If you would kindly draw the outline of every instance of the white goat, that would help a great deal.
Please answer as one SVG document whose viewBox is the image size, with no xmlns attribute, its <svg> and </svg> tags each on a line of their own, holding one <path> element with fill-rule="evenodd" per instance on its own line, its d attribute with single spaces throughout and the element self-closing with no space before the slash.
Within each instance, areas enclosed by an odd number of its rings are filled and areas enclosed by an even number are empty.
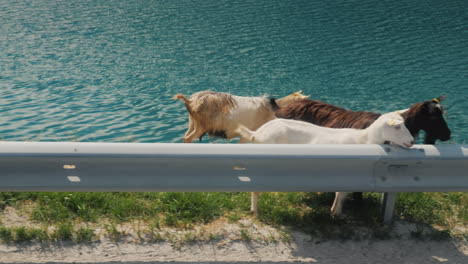
<svg viewBox="0 0 468 264">
<path fill-rule="evenodd" d="M 338 128 L 331 128 L 318 126 L 313 124 L 301 121 L 285 119 L 275 119 L 265 124 L 254 132 L 244 126 L 240 125 L 237 131 L 240 135 L 248 141 L 253 143 L 268 144 L 383 144 L 387 141 L 406 148 L 410 148 L 414 143 L 414 139 L 404 124 L 404 120 L 398 113 L 392 112 L 381 116 L 366 129 Z M 331 211 L 335 215 L 340 215 L 342 212 L 342 206 L 347 193 L 341 192 L 337 192 Z M 251 210 L 255 215 L 258 215 L 258 192 L 252 193 Z"/>
<path fill-rule="evenodd" d="M 184 136 L 184 143 L 190 143 L 207 133 L 212 136 L 220 136 L 229 139 L 239 136 L 235 131 L 239 124 L 244 126 L 251 130 L 255 130 L 265 123 L 276 118 L 274 111 L 279 107 L 283 107 L 291 103 L 309 97 L 302 95 L 302 91 L 296 92 L 277 100 L 271 99 L 264 97 L 245 97 L 232 95 L 228 93 L 216 92 L 207 90 L 195 93 L 188 99 L 182 94 L 175 95 L 174 99 L 183 100 L 189 113 L 189 126 Z M 245 142 L 241 137 L 240 142 Z"/>
</svg>

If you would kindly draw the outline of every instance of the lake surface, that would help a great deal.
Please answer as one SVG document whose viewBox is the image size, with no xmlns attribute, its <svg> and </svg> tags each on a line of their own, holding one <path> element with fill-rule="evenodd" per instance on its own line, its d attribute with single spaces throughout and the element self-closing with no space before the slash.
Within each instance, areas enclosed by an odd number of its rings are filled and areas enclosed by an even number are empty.
<svg viewBox="0 0 468 264">
<path fill-rule="evenodd" d="M 187 113 L 183 104 L 171 98 L 177 93 L 189 94 L 207 89 L 245 96 L 269 95 L 278 98 L 299 90 L 313 98 L 351 109 L 384 112 L 406 108 L 415 103 L 443 95 L 449 96 L 442 102 L 448 112 L 446 117 L 454 137 L 446 143 L 465 143 L 468 137 L 468 0 L 391 1 L 387 0 L 293 0 L 140 0 L 92 0 L 20 1 L 0 0 L 0 140 L 135 142 L 180 142 L 187 127 Z M 206 136 L 204 142 L 225 142 L 221 140 L 209 140 Z"/>
</svg>

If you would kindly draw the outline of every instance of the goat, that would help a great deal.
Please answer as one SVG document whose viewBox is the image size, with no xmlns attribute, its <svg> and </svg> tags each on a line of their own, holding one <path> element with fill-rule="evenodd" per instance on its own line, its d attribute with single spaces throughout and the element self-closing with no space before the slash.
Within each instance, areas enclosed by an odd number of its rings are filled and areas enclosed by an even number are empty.
<svg viewBox="0 0 468 264">
<path fill-rule="evenodd" d="M 265 123 L 276 118 L 274 112 L 279 107 L 285 107 L 291 103 L 309 97 L 302 95 L 302 91 L 296 92 L 277 100 L 264 97 L 245 97 L 232 95 L 228 93 L 216 92 L 207 90 L 195 93 L 188 99 L 182 94 L 175 95 L 173 99 L 178 99 L 184 102 L 189 114 L 189 126 L 184 136 L 184 143 L 191 143 L 194 139 L 201 138 L 206 132 L 211 136 L 217 136 L 229 139 L 239 136 L 234 131 L 240 123 L 250 129 L 255 130 Z M 243 142 L 242 137 L 240 142 Z"/>
<path fill-rule="evenodd" d="M 300 120 L 327 127 L 338 128 L 351 128 L 364 129 L 371 125 L 381 114 L 362 111 L 353 111 L 341 108 L 337 106 L 322 102 L 308 99 L 304 99 L 291 104 L 276 111 L 276 117 L 281 118 Z M 408 109 L 401 112 L 405 120 L 405 125 L 414 137 L 416 138 L 421 130 L 425 131 L 424 144 L 435 144 L 436 140 L 446 141 L 450 139 L 451 132 L 443 116 L 444 111 L 440 103 L 447 96 L 442 96 L 430 100 L 414 104 Z M 362 193 L 355 193 L 355 199 L 362 200 Z"/>
<path fill-rule="evenodd" d="M 363 129 L 369 127 L 381 114 L 371 112 L 347 110 L 333 105 L 318 101 L 308 99 L 304 99 L 290 104 L 288 106 L 279 108 L 276 112 L 276 117 L 281 118 L 292 119 L 305 121 L 317 125 L 334 128 L 352 128 Z M 414 104 L 407 110 L 401 114 L 405 120 L 405 125 L 415 138 L 422 129 L 426 133 L 424 143 L 427 144 L 434 144 L 436 139 L 444 141 L 450 139 L 451 133 L 443 117 L 444 111 L 440 103 L 446 96 L 435 98 L 435 99 Z"/>
<path fill-rule="evenodd" d="M 410 148 L 414 143 L 414 138 L 404 124 L 404 120 L 402 116 L 394 112 L 382 115 L 376 120 L 366 129 L 360 129 L 344 128 L 338 129 L 318 126 L 307 122 L 302 121 L 278 118 L 267 123 L 254 132 L 244 126 L 240 125 L 236 131 L 248 142 L 266 144 L 382 144 L 387 141 L 406 148 Z M 334 204 L 332 208 L 332 213 L 336 215 L 340 215 L 342 211 L 342 203 L 348 193 L 337 193 Z M 258 192 L 252 192 L 252 198 L 251 211 L 258 216 Z"/>
</svg>

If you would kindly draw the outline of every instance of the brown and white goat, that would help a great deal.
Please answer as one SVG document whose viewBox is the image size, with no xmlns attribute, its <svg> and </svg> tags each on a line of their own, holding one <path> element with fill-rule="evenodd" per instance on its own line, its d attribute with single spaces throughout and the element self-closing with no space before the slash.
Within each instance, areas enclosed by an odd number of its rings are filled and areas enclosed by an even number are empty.
<svg viewBox="0 0 468 264">
<path fill-rule="evenodd" d="M 189 114 L 189 126 L 184 136 L 184 143 L 190 143 L 207 133 L 211 136 L 217 136 L 231 139 L 240 135 L 235 131 L 240 124 L 254 131 L 267 122 L 276 118 L 275 111 L 279 107 L 285 107 L 290 104 L 309 97 L 302 95 L 302 91 L 296 92 L 277 100 L 264 97 L 248 97 L 236 96 L 228 93 L 208 91 L 195 92 L 188 100 L 183 94 L 175 94 L 174 99 L 183 100 Z M 245 142 L 241 137 L 240 142 Z"/>
<path fill-rule="evenodd" d="M 282 118 L 299 120 L 326 127 L 337 128 L 351 128 L 364 129 L 370 126 L 381 114 L 372 112 L 358 111 L 352 111 L 333 105 L 319 101 L 305 99 L 290 104 L 277 110 L 276 116 Z M 443 116 L 444 111 L 440 103 L 446 96 L 442 96 L 431 100 L 413 104 L 408 110 L 402 111 L 402 115 L 405 120 L 405 125 L 410 131 L 413 137 L 417 137 L 421 129 L 426 133 L 424 144 L 435 144 L 436 139 L 443 141 L 450 139 L 451 132 Z"/>
</svg>

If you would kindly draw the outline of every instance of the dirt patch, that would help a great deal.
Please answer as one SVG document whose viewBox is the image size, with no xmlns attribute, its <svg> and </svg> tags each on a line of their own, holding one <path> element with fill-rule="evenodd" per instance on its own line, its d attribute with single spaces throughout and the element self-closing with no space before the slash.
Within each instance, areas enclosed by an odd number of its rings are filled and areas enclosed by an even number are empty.
<svg viewBox="0 0 468 264">
<path fill-rule="evenodd" d="M 282 263 L 295 262 L 318 263 L 444 263 L 464 264 L 468 262 L 468 250 L 457 246 L 453 241 L 448 240 L 440 241 L 422 241 L 407 239 L 376 241 L 331 241 L 310 239 L 308 235 L 300 233 L 293 233 L 289 243 L 284 242 L 264 243 L 255 241 L 251 242 L 237 240 L 214 242 L 197 242 L 176 246 L 168 242 L 148 243 L 137 243 L 124 241 L 116 242 L 109 240 L 102 240 L 98 242 L 82 244 L 64 243 L 56 243 L 48 244 L 32 243 L 17 245 L 0 245 L 0 263 L 48 263 L 52 262 L 63 263 L 133 263 L 140 262 L 163 263 L 167 262 L 176 263 L 198 262 L 203 263 L 236 263 L 240 262 L 259 263 Z"/>
</svg>

